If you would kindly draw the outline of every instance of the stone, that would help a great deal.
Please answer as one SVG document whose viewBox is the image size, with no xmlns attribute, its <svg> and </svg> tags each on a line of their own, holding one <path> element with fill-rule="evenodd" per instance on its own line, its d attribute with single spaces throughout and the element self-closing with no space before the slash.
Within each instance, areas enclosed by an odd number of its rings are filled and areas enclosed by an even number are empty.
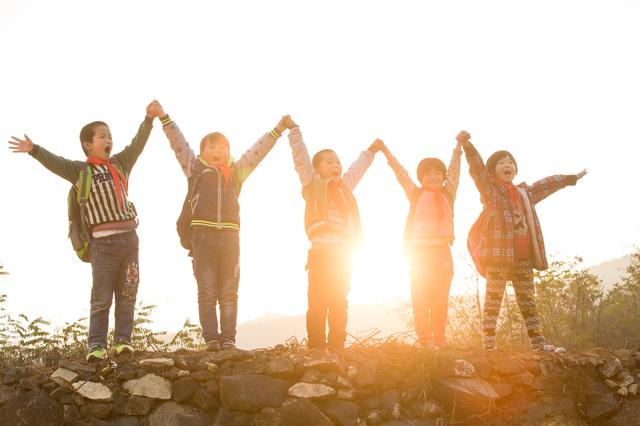
<svg viewBox="0 0 640 426">
<path fill-rule="evenodd" d="M 628 386 L 634 383 L 634 378 L 630 375 L 628 375 L 620 380 L 619 383 L 620 386 Z"/>
<path fill-rule="evenodd" d="M 63 416 L 65 423 L 71 423 L 80 419 L 80 412 L 78 407 L 74 405 L 70 404 L 64 404 L 63 407 Z"/>
<path fill-rule="evenodd" d="M 351 388 L 352 386 L 351 382 L 347 379 L 340 375 L 339 375 L 336 381 L 336 385 L 341 388 Z"/>
<path fill-rule="evenodd" d="M 528 371 L 523 372 L 518 374 L 512 375 L 507 377 L 508 382 L 512 384 L 516 384 L 523 385 L 528 387 L 532 387 L 534 383 L 535 379 L 534 375 Z"/>
<path fill-rule="evenodd" d="M 265 372 L 265 366 L 263 362 L 255 359 L 248 359 L 246 360 L 239 361 L 233 365 L 232 370 L 232 375 L 251 374 L 261 374 Z"/>
<path fill-rule="evenodd" d="M 80 407 L 80 415 L 85 418 L 90 418 L 94 417 L 99 419 L 103 419 L 108 417 L 111 412 L 111 404 L 101 403 L 90 403 Z"/>
<path fill-rule="evenodd" d="M 122 417 L 118 419 L 117 419 L 110 423 L 110 426 L 137 426 L 141 425 L 137 417 L 129 416 L 125 417 Z"/>
<path fill-rule="evenodd" d="M 5 403 L 15 396 L 16 392 L 16 389 L 6 385 L 2 384 L 0 384 L 0 406 L 4 405 Z"/>
<path fill-rule="evenodd" d="M 357 368 L 354 366 L 350 365 L 347 369 L 347 379 L 352 380 L 357 376 L 358 372 Z"/>
<path fill-rule="evenodd" d="M 375 426 L 380 425 L 384 421 L 384 417 L 383 413 L 379 410 L 373 410 L 368 414 L 366 418 L 366 422 L 367 426 Z"/>
<path fill-rule="evenodd" d="M 326 354 L 319 357 L 305 358 L 302 364 L 302 368 L 305 370 L 312 369 L 316 369 L 322 371 L 329 371 L 340 372 L 340 367 L 336 358 L 330 354 Z"/>
<path fill-rule="evenodd" d="M 307 383 L 320 383 L 322 375 L 320 371 L 315 369 L 309 369 L 311 370 L 306 370 L 300 380 L 301 381 Z"/>
<path fill-rule="evenodd" d="M 350 400 L 354 399 L 354 393 L 355 393 L 353 389 L 339 389 L 337 392 L 336 396 L 338 399 L 345 400 Z"/>
<path fill-rule="evenodd" d="M 239 411 L 226 410 L 223 406 L 218 412 L 214 422 L 212 426 L 254 426 L 253 417 L 247 413 Z"/>
<path fill-rule="evenodd" d="M 60 367 L 50 375 L 50 379 L 54 380 L 54 379 L 58 378 L 65 381 L 65 382 L 70 383 L 74 381 L 78 378 L 79 375 L 73 371 L 69 370 L 65 368 Z"/>
<path fill-rule="evenodd" d="M 317 407 L 307 399 L 292 399 L 283 403 L 281 409 L 283 421 L 287 425 L 322 426 L 332 426 L 334 423 Z"/>
<path fill-rule="evenodd" d="M 613 395 L 605 385 L 595 380 L 591 379 L 591 381 L 587 381 L 581 385 L 584 393 L 575 401 L 577 409 L 589 423 L 598 423 L 614 415 L 619 409 L 616 397 Z"/>
<path fill-rule="evenodd" d="M 636 367 L 636 359 L 632 350 L 626 349 L 619 349 L 615 351 L 616 356 L 620 361 L 623 368 L 630 371 L 634 370 Z"/>
<path fill-rule="evenodd" d="M 476 374 L 475 366 L 469 362 L 463 359 L 455 359 L 453 367 L 453 375 L 460 377 L 468 377 L 466 378 L 474 377 Z"/>
<path fill-rule="evenodd" d="M 217 380 L 213 380 L 205 382 L 205 388 L 212 394 L 218 394 L 219 390 L 219 388 Z"/>
<path fill-rule="evenodd" d="M 168 368 L 173 367 L 175 363 L 172 358 L 150 358 L 146 359 L 143 359 L 138 362 L 138 365 L 142 367 L 163 368 Z"/>
<path fill-rule="evenodd" d="M 126 390 L 132 395 L 142 396 L 144 397 L 167 400 L 171 398 L 171 382 L 164 378 L 153 374 L 147 374 L 139 379 L 135 379 L 124 382 L 122 386 Z"/>
<path fill-rule="evenodd" d="M 605 382 L 605 383 L 609 388 L 614 389 L 612 388 L 617 388 L 619 386 L 618 383 L 610 379 L 606 379 Z"/>
<path fill-rule="evenodd" d="M 615 415 L 601 423 L 606 426 L 635 426 L 639 424 L 640 414 L 640 400 L 637 399 L 633 400 L 626 399 L 622 404 L 621 408 Z"/>
<path fill-rule="evenodd" d="M 209 372 L 216 376 L 218 376 L 219 372 L 219 367 L 218 365 L 214 363 L 208 362 L 206 368 Z"/>
<path fill-rule="evenodd" d="M 181 369 L 192 371 L 206 370 L 209 363 L 209 358 L 205 355 L 178 355 L 175 360 L 175 365 Z"/>
<path fill-rule="evenodd" d="M 220 408 L 220 404 L 212 394 L 207 390 L 203 388 L 198 388 L 194 394 L 192 399 L 194 404 L 199 408 L 204 411 L 214 411 Z"/>
<path fill-rule="evenodd" d="M 289 386 L 288 381 L 281 379 L 277 379 L 262 375 L 251 375 L 227 376 L 222 377 L 219 382 L 220 392 L 220 399 L 225 408 L 232 410 L 247 411 L 256 411 L 269 406 L 276 407 L 280 406 L 287 396 Z"/>
<path fill-rule="evenodd" d="M 168 401 L 161 404 L 148 415 L 147 420 L 147 426 L 208 426 L 209 423 L 203 414 L 194 408 L 181 405 L 173 401 Z"/>
<path fill-rule="evenodd" d="M 512 375 L 517 374 L 525 370 L 526 366 L 524 362 L 517 358 L 511 358 L 504 361 L 500 361 L 493 364 L 493 369 L 497 374 L 502 375 Z"/>
<path fill-rule="evenodd" d="M 400 394 L 397 389 L 391 389 L 383 394 L 380 399 L 380 405 L 388 416 L 392 416 L 393 411 L 396 409 L 395 405 L 399 402 Z"/>
<path fill-rule="evenodd" d="M 33 390 L 23 395 L 24 399 L 17 401 L 20 405 L 12 407 L 11 400 L 2 409 L 8 409 L 7 413 L 0 409 L 0 423 L 8 425 L 32 425 L 53 426 L 62 424 L 64 420 L 62 407 L 46 393 L 39 390 Z"/>
<path fill-rule="evenodd" d="M 371 386 L 375 384 L 376 380 L 376 376 L 378 371 L 380 360 L 376 359 L 368 359 L 362 366 L 358 372 L 354 380 L 356 385 L 361 387 L 366 386 Z"/>
<path fill-rule="evenodd" d="M 316 406 L 334 423 L 341 426 L 353 426 L 357 425 L 358 412 L 359 410 L 358 405 L 352 402 L 339 400 L 340 399 L 330 399 L 326 400 L 320 400 L 316 402 Z"/>
<path fill-rule="evenodd" d="M 411 409 L 419 418 L 432 417 L 441 414 L 442 408 L 435 400 L 428 398 L 430 399 L 419 398 L 414 401 L 411 405 Z"/>
<path fill-rule="evenodd" d="M 317 399 L 330 397 L 336 394 L 336 390 L 331 387 L 321 384 L 299 382 L 295 384 L 289 388 L 288 393 L 291 396 L 301 398 Z"/>
<path fill-rule="evenodd" d="M 627 387 L 623 386 L 624 387 L 619 388 L 617 392 L 616 393 L 624 397 L 628 396 L 628 391 Z"/>
<path fill-rule="evenodd" d="M 111 390 L 108 387 L 101 383 L 86 381 L 80 381 L 73 383 L 73 387 L 78 394 L 90 400 L 97 401 L 105 401 L 111 399 L 113 394 Z"/>
<path fill-rule="evenodd" d="M 134 395 L 127 399 L 123 407 L 123 413 L 130 416 L 143 416 L 149 413 L 153 406 L 155 400 L 153 399 Z"/>
<path fill-rule="evenodd" d="M 253 352 L 239 349 L 235 349 L 227 350 L 217 352 L 210 355 L 209 361 L 219 364 L 228 361 L 239 361 L 252 358 L 253 356 Z"/>
<path fill-rule="evenodd" d="M 460 412 L 465 415 L 478 415 L 489 411 L 496 400 L 500 399 L 500 396 L 491 384 L 485 380 L 480 378 L 468 378 L 444 377 L 434 381 L 433 385 L 432 396 L 441 404 L 450 410 L 456 407 L 456 412 Z"/>
<path fill-rule="evenodd" d="M 623 370 L 622 364 L 618 358 L 614 357 L 607 360 L 601 365 L 599 366 L 598 370 L 600 374 L 603 378 L 611 378 Z"/>
<path fill-rule="evenodd" d="M 17 383 L 22 379 L 26 377 L 25 372 L 21 369 L 14 367 L 9 367 L 2 372 L 0 376 L 0 383 L 3 384 L 8 385 L 12 384 Z"/>
<path fill-rule="evenodd" d="M 190 376 L 194 379 L 199 382 L 204 382 L 216 379 L 216 376 L 209 372 L 210 371 L 202 370 L 197 370 L 199 371 L 195 371 L 191 372 Z"/>
<path fill-rule="evenodd" d="M 198 388 L 199 386 L 198 382 L 190 377 L 186 377 L 172 382 L 171 387 L 172 399 L 178 402 L 181 402 L 186 400 L 192 396 Z"/>
<path fill-rule="evenodd" d="M 96 370 L 96 365 L 91 363 L 86 362 L 82 362 L 62 359 L 58 362 L 58 366 L 78 373 L 83 373 L 94 374 Z"/>
<path fill-rule="evenodd" d="M 266 364 L 265 369 L 265 373 L 271 376 L 278 377 L 288 377 L 293 374 L 294 370 L 294 366 L 292 361 L 288 358 L 284 357 L 276 357 L 269 360 Z"/>
<path fill-rule="evenodd" d="M 628 390 L 630 395 L 634 396 L 638 394 L 639 389 L 639 385 L 635 383 L 628 385 Z"/>
</svg>

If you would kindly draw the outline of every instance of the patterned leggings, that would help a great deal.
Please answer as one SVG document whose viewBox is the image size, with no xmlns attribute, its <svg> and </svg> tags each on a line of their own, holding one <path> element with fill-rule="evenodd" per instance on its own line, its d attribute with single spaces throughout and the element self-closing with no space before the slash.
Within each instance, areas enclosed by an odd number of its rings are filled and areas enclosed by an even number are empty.
<svg viewBox="0 0 640 426">
<path fill-rule="evenodd" d="M 486 290 L 482 321 L 483 341 L 483 349 L 488 350 L 496 348 L 496 334 L 497 322 L 507 281 L 511 281 L 515 292 L 518 305 L 520 309 L 531 344 L 533 350 L 540 349 L 545 343 L 545 339 L 542 333 L 541 323 L 535 300 L 535 290 L 532 277 L 532 268 L 530 262 L 520 262 L 516 268 L 496 267 L 487 267 L 487 273 Z"/>
</svg>

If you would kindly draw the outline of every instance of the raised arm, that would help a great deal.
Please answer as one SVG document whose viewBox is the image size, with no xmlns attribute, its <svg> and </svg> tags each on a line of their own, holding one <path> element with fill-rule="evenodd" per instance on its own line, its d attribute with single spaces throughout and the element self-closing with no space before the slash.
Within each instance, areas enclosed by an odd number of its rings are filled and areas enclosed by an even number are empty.
<svg viewBox="0 0 640 426">
<path fill-rule="evenodd" d="M 79 161 L 72 161 L 60 156 L 55 155 L 38 145 L 34 144 L 30 138 L 25 134 L 23 140 L 12 135 L 12 140 L 8 142 L 10 146 L 8 147 L 15 153 L 27 153 L 40 162 L 45 167 L 53 173 L 74 184 L 78 179 L 80 171 L 86 167 L 86 163 Z"/>
<path fill-rule="evenodd" d="M 160 105 L 155 99 L 147 106 L 145 119 L 143 121 L 140 125 L 136 134 L 129 145 L 125 147 L 122 151 L 112 156 L 111 161 L 121 164 L 125 170 L 129 173 L 133 167 L 144 148 L 148 140 L 152 127 L 153 119 L 162 111 L 162 107 L 158 110 L 155 105 Z"/>
<path fill-rule="evenodd" d="M 160 110 L 156 112 L 162 124 L 164 133 L 169 141 L 171 147 L 175 154 L 177 160 L 180 165 L 183 172 L 188 179 L 191 176 L 196 159 L 196 156 L 194 152 L 191 148 L 177 124 L 165 112 L 159 103 L 157 107 Z"/>
<path fill-rule="evenodd" d="M 283 116 L 275 127 L 271 131 L 266 133 L 244 153 L 235 164 L 241 182 L 244 182 L 257 166 L 265 157 L 273 147 L 278 139 L 287 128 L 286 121 L 289 116 Z"/>
<path fill-rule="evenodd" d="M 462 142 L 464 139 L 468 139 L 467 135 L 470 136 L 466 131 L 461 131 L 456 138 L 457 142 L 452 154 L 447 171 L 443 187 L 451 195 L 451 200 L 455 200 L 459 181 L 461 156 L 462 152 Z"/>
<path fill-rule="evenodd" d="M 367 150 L 363 151 L 360 155 L 343 175 L 342 178 L 343 183 L 353 191 L 373 161 L 375 154 L 382 149 L 383 143 L 381 139 L 376 139 L 369 147 Z"/>
<path fill-rule="evenodd" d="M 586 169 L 575 175 L 557 175 L 546 177 L 535 182 L 527 188 L 531 195 L 531 200 L 533 204 L 536 204 L 555 192 L 569 185 L 575 185 L 579 179 L 583 177 L 586 173 Z"/>
<path fill-rule="evenodd" d="M 303 140 L 300 128 L 294 123 L 288 135 L 289 142 L 292 152 L 295 170 L 298 174 L 301 184 L 304 187 L 312 181 L 314 174 L 314 172 L 307 148 Z"/>
<path fill-rule="evenodd" d="M 487 200 L 490 186 L 490 178 L 483 160 L 473 144 L 469 141 L 470 137 L 470 134 L 466 132 L 461 132 L 458 136 L 466 157 L 469 167 L 469 171 L 472 178 L 481 195 L 481 198 Z"/>
<path fill-rule="evenodd" d="M 401 185 L 408 199 L 411 200 L 413 195 L 418 188 L 416 184 L 412 180 L 409 175 L 407 171 L 392 154 L 386 145 L 387 144 L 383 144 L 381 151 L 385 156 L 389 165 L 393 171 L 399 184 Z"/>
</svg>

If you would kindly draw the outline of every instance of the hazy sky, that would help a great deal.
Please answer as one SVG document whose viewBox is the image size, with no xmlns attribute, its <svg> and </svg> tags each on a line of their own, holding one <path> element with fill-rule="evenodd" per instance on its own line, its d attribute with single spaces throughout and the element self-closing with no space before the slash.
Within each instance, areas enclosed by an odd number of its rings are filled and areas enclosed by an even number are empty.
<svg viewBox="0 0 640 426">
<path fill-rule="evenodd" d="M 34 142 L 70 159 L 83 159 L 77 133 L 86 122 L 104 120 L 111 126 L 115 153 L 129 143 L 144 115 L 146 104 L 157 97 L 195 147 L 207 132 L 220 131 L 227 135 L 236 158 L 287 112 L 299 123 L 310 152 L 333 147 L 346 167 L 377 137 L 381 137 L 413 176 L 419 159 L 434 155 L 448 162 L 458 130 L 466 129 L 485 158 L 497 149 L 508 149 L 515 155 L 521 174 L 515 179 L 530 182 L 552 174 L 574 174 L 586 167 L 590 173 L 575 186 L 561 191 L 537 205 L 548 252 L 562 258 L 583 255 L 587 266 L 629 253 L 640 240 L 640 203 L 637 196 L 640 93 L 640 1 L 482 1 L 410 2 L 342 1 L 306 2 L 33 1 L 1 0 L 0 11 L 0 136 L 28 134 Z M 66 195 L 70 184 L 50 173 L 27 155 L 12 154 L 6 149 L 0 156 L 2 191 L 0 261 L 12 275 L 0 278 L 0 292 L 8 294 L 7 310 L 47 318 L 59 323 L 88 315 L 91 280 L 90 266 L 77 261 L 67 240 Z M 288 144 L 284 136 L 242 188 L 240 321 L 272 312 L 291 314 L 306 310 L 304 207 Z M 175 225 L 187 184 L 158 122 L 133 171 L 129 189 L 139 214 L 141 282 L 137 300 L 160 305 L 155 316 L 159 327 L 178 329 L 186 317 L 197 320 L 196 286 L 186 252 L 179 246 Z M 381 154 L 355 191 L 363 220 L 365 244 L 356 259 L 350 303 L 387 302 L 408 297 L 408 280 L 400 242 L 409 204 Z M 455 214 L 456 292 L 468 292 L 466 234 L 481 207 L 464 159 Z"/>
</svg>

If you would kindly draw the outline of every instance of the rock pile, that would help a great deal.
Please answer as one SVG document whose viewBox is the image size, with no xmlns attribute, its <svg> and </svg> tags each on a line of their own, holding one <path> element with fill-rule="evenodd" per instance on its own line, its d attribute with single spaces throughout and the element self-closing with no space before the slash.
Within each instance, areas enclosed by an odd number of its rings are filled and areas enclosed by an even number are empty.
<svg viewBox="0 0 640 426">
<path fill-rule="evenodd" d="M 393 341 L 373 345 L 352 347 L 340 353 L 311 353 L 293 346 L 247 351 L 237 349 L 211 353 L 189 351 L 137 353 L 132 359 L 90 364 L 81 361 L 60 359 L 55 366 L 8 367 L 0 370 L 0 425 L 117 425 L 121 426 L 278 425 L 379 425 L 510 424 L 527 425 L 550 424 L 595 424 L 622 425 L 637 424 L 640 417 L 640 352 L 601 349 L 557 355 L 452 349 L 435 351 L 423 350 Z"/>
</svg>

